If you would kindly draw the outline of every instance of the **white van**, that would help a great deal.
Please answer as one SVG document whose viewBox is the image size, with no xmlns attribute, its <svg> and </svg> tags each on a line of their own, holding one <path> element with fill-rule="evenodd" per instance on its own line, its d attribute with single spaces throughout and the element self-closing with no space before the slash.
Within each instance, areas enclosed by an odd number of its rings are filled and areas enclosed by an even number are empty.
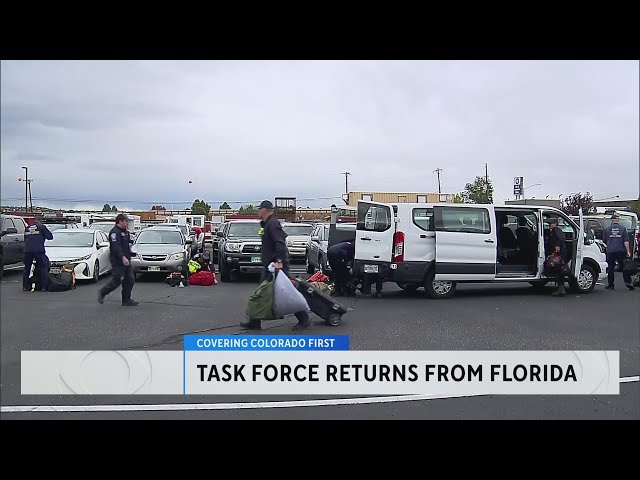
<svg viewBox="0 0 640 480">
<path fill-rule="evenodd" d="M 546 257 L 544 246 L 550 232 L 548 224 L 551 218 L 557 218 L 561 229 L 565 232 L 572 275 L 569 279 L 569 285 L 575 292 L 588 293 L 592 291 L 597 281 L 606 277 L 606 256 L 598 245 L 584 235 L 582 221 L 577 224 L 561 211 L 552 207 L 521 205 L 499 206 L 480 204 L 441 204 L 407 203 L 390 204 L 358 201 L 354 275 L 360 279 L 364 273 L 377 273 L 408 291 L 424 287 L 431 298 L 447 298 L 454 294 L 457 282 L 504 282 L 522 281 L 537 286 L 554 280 L 545 276 L 543 266 Z"/>
</svg>

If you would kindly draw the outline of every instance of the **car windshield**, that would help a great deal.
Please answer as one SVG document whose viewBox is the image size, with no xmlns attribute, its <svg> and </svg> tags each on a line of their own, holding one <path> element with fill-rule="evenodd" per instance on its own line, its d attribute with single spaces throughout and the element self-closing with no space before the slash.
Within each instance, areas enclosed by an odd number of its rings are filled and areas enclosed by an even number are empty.
<svg viewBox="0 0 640 480">
<path fill-rule="evenodd" d="M 94 223 L 90 225 L 90 228 L 101 231 L 105 233 L 109 233 L 114 227 L 116 223 Z"/>
<path fill-rule="evenodd" d="M 45 224 L 45 225 L 51 232 L 62 229 L 66 229 L 67 228 L 66 225 L 62 224 Z"/>
<path fill-rule="evenodd" d="M 182 245 L 182 236 L 179 231 L 163 230 L 152 230 L 148 229 L 142 231 L 137 235 L 136 244 L 173 244 Z"/>
<path fill-rule="evenodd" d="M 619 223 L 624 226 L 627 230 L 634 230 L 633 224 L 631 220 L 631 219 L 621 217 L 619 220 Z M 608 228 L 611 224 L 611 219 L 602 219 L 602 223 L 604 224 L 605 228 Z"/>
<path fill-rule="evenodd" d="M 80 232 L 64 229 L 66 230 L 60 230 L 55 233 L 52 240 L 47 240 L 45 244 L 48 247 L 90 247 L 93 245 L 94 237 L 94 233 L 86 232 Z"/>
<path fill-rule="evenodd" d="M 253 223 L 233 223 L 229 226 L 228 233 L 228 237 L 255 237 L 259 236 L 260 223 L 257 222 Z"/>
<path fill-rule="evenodd" d="M 311 235 L 313 228 L 312 226 L 298 225 L 287 225 L 282 228 L 289 235 L 294 235 L 307 236 Z"/>
</svg>

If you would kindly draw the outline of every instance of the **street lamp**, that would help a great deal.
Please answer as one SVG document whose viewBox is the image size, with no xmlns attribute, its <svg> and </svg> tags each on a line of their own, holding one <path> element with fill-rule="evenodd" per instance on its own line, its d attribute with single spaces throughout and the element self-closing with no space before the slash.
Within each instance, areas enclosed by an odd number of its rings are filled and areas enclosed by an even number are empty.
<svg viewBox="0 0 640 480">
<path fill-rule="evenodd" d="M 532 184 L 526 187 L 523 186 L 521 195 L 523 199 L 526 199 L 525 192 L 526 189 L 529 188 L 537 186 L 541 186 L 543 184 L 537 183 L 536 184 Z"/>
</svg>

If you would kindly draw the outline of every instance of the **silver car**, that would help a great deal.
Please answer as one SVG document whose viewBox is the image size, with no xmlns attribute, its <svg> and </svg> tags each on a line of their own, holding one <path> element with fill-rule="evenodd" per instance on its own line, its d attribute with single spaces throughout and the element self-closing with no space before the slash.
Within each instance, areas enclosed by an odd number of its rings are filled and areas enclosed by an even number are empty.
<svg viewBox="0 0 640 480">
<path fill-rule="evenodd" d="M 142 230 L 138 235 L 132 247 L 132 265 L 134 274 L 139 274 L 159 272 L 165 273 L 180 272 L 184 273 L 188 271 L 188 263 L 190 256 L 192 240 L 185 237 L 179 228 L 175 226 L 155 226 Z"/>
<path fill-rule="evenodd" d="M 315 227 L 309 223 L 285 223 L 282 225 L 285 233 L 287 234 L 286 241 L 289 257 L 292 260 L 301 260 L 305 259 L 306 253 L 306 248 L 310 241 L 312 232 Z"/>
<path fill-rule="evenodd" d="M 314 228 L 311 238 L 306 248 L 306 269 L 308 273 L 313 273 L 317 270 L 322 272 L 329 273 L 331 269 L 328 263 L 327 251 L 329 247 L 329 238 L 330 224 L 317 224 Z M 356 224 L 352 223 L 338 223 L 335 228 L 341 231 L 356 231 Z"/>
</svg>

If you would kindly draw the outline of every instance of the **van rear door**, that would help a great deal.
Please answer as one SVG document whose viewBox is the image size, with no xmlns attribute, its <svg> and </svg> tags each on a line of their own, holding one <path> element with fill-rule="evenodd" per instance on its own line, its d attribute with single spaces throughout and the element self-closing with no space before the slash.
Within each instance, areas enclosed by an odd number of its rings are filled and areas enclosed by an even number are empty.
<svg viewBox="0 0 640 480">
<path fill-rule="evenodd" d="M 356 236 L 355 255 L 356 260 L 376 262 L 385 262 L 389 263 L 392 261 L 394 236 L 396 229 L 396 221 L 394 215 L 392 206 L 387 204 L 372 202 L 358 201 Z"/>
<path fill-rule="evenodd" d="M 578 230 L 575 245 L 575 261 L 572 267 L 574 277 L 577 279 L 579 276 L 583 262 L 584 256 L 584 246 L 585 242 L 584 225 L 584 220 L 582 211 L 580 208 L 579 213 Z"/>
<path fill-rule="evenodd" d="M 497 226 L 493 225 L 495 218 L 493 207 L 487 205 L 474 207 L 451 206 L 434 206 L 434 214 L 436 235 L 436 257 L 435 280 L 461 281 L 466 280 L 495 280 L 497 252 L 496 236 Z"/>
</svg>

